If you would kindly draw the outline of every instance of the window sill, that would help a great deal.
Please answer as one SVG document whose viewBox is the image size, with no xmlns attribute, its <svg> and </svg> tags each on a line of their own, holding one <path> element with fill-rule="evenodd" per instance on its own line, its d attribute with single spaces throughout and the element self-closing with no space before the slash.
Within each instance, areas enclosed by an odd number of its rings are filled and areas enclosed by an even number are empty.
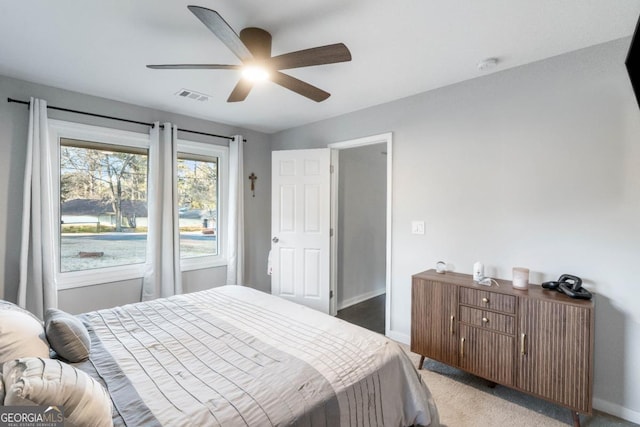
<svg viewBox="0 0 640 427">
<path fill-rule="evenodd" d="M 101 285 L 117 282 L 142 279 L 144 276 L 144 264 L 139 265 L 115 267 L 75 272 L 63 273 L 59 275 L 56 280 L 58 290 L 64 290 L 90 286 Z M 181 272 L 200 270 L 214 268 L 227 267 L 227 259 L 210 260 L 194 259 L 187 259 L 181 261 Z"/>
<path fill-rule="evenodd" d="M 56 281 L 58 290 L 63 290 L 89 286 L 140 279 L 144 277 L 145 264 L 138 264 L 136 265 L 122 266 L 74 272 L 62 273 L 57 276 Z"/>
</svg>

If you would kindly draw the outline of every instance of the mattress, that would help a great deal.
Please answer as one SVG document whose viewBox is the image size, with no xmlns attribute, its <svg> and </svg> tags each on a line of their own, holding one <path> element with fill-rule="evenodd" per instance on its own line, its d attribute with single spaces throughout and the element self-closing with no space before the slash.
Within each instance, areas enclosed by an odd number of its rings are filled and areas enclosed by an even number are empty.
<svg viewBox="0 0 640 427">
<path fill-rule="evenodd" d="M 438 426 L 438 414 L 429 390 L 403 350 L 394 342 L 385 337 L 303 306 L 246 287 L 225 286 L 219 288 L 87 313 L 80 315 L 90 332 L 92 340 L 91 358 L 79 366 L 101 380 L 110 393 L 114 406 L 114 424 L 133 426 L 386 426 Z"/>
</svg>

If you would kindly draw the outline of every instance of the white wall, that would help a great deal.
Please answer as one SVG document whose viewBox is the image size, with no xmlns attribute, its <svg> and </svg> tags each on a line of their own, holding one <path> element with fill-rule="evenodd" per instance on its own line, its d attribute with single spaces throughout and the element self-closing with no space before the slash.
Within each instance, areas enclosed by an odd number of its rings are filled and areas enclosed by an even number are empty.
<svg viewBox="0 0 640 427">
<path fill-rule="evenodd" d="M 0 76 L 0 202 L 0 277 L 4 280 L 0 286 L 0 297 L 15 302 L 19 275 L 19 263 L 24 167 L 25 162 L 28 116 L 28 106 L 6 102 L 7 97 L 28 101 L 31 96 L 43 98 L 51 105 L 147 122 L 170 121 L 182 128 L 224 135 L 242 134 L 248 141 L 245 145 L 245 169 L 247 178 L 252 171 L 259 177 L 255 199 L 247 189 L 245 193 L 246 282 L 255 288 L 270 291 L 270 280 L 266 273 L 266 259 L 270 244 L 268 230 L 270 222 L 270 143 L 268 135 L 240 128 L 119 102 Z M 61 308 L 75 313 L 139 301 L 141 280 L 132 280 L 120 283 L 91 286 L 61 291 L 59 295 Z M 226 267 L 212 269 L 196 270 L 183 273 L 185 291 L 193 291 L 224 284 L 226 276 Z M 48 117 L 88 124 L 147 133 L 148 127 L 50 110 Z M 190 134 L 179 134 L 184 138 L 214 144 L 228 145 L 226 140 Z"/>
<path fill-rule="evenodd" d="M 386 155 L 382 154 L 386 149 L 386 142 L 370 145 L 339 150 L 338 229 L 338 269 L 337 298 L 338 310 L 386 292 Z"/>
<path fill-rule="evenodd" d="M 533 271 L 532 279 L 538 283 L 568 272 L 582 277 L 596 295 L 595 406 L 640 423 L 640 370 L 637 365 L 640 348 L 640 275 L 636 267 L 640 256 L 640 114 L 623 64 L 630 39 L 623 39 L 487 76 L 273 135 L 272 149 L 323 147 L 329 143 L 392 131 L 394 140 L 391 314 L 391 330 L 394 337 L 408 340 L 410 328 L 410 275 L 435 266 L 436 261 L 445 260 L 458 272 L 471 273 L 472 262 L 482 260 L 492 276 L 510 279 L 512 266 L 526 266 Z M 426 235 L 411 235 L 411 220 L 425 220 Z"/>
</svg>

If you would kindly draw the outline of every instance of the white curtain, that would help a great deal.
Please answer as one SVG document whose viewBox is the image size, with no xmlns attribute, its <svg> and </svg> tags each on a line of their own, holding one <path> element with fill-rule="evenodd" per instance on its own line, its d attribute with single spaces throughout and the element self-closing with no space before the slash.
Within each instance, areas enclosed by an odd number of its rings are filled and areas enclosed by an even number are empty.
<svg viewBox="0 0 640 427">
<path fill-rule="evenodd" d="M 243 166 L 243 137 L 237 134 L 230 143 L 229 150 L 229 189 L 227 235 L 227 285 L 244 285 L 244 192 L 243 179 L 244 175 Z"/>
<path fill-rule="evenodd" d="M 57 290 L 54 273 L 55 269 L 54 262 L 55 233 L 56 229 L 52 213 L 59 209 L 54 200 L 54 178 L 52 172 L 52 165 L 57 158 L 53 156 L 48 134 L 47 106 L 45 100 L 30 98 L 29 122 L 24 184 L 22 228 L 20 263 L 20 277 L 18 289 L 18 304 L 43 319 L 45 309 L 57 307 Z"/>
<path fill-rule="evenodd" d="M 177 126 L 165 122 L 161 130 L 158 121 L 150 132 L 149 168 L 148 173 L 148 208 L 147 259 L 145 275 L 143 280 L 142 301 L 182 293 L 182 287 L 180 267 L 179 235 L 177 203 Z"/>
</svg>

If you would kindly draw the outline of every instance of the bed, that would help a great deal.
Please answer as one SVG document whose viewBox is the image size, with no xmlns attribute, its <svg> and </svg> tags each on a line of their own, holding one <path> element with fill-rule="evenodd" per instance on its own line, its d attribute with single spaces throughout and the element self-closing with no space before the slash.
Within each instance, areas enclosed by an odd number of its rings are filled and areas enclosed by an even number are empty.
<svg viewBox="0 0 640 427">
<path fill-rule="evenodd" d="M 429 391 L 404 351 L 394 342 L 380 335 L 285 300 L 246 287 L 225 286 L 219 288 L 87 313 L 78 316 L 87 328 L 91 342 L 89 359 L 72 365 L 90 375 L 108 391 L 112 404 L 113 424 L 117 426 L 380 426 L 439 426 L 438 414 Z"/>
</svg>

